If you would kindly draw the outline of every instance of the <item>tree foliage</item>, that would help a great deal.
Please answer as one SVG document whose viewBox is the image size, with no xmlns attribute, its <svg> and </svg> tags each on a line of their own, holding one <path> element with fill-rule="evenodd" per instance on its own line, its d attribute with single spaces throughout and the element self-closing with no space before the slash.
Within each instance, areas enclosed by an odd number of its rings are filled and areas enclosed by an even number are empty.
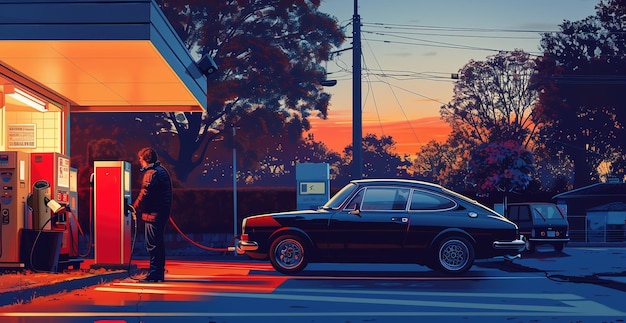
<svg viewBox="0 0 626 323">
<path fill-rule="evenodd" d="M 412 164 L 408 156 L 401 156 L 395 152 L 395 147 L 396 143 L 391 136 L 382 135 L 379 139 L 375 134 L 366 134 L 362 141 L 363 157 L 363 178 L 394 178 L 396 177 L 405 178 L 409 176 L 408 172 Z M 352 151 L 352 145 L 349 145 L 344 148 L 342 166 L 345 171 L 340 174 L 339 181 L 347 183 L 351 178 L 349 171 L 353 156 Z"/>
<path fill-rule="evenodd" d="M 233 116 L 240 118 L 251 116 L 251 112 L 259 108 L 266 109 L 282 116 L 287 115 L 300 118 L 302 128 L 297 136 L 310 127 L 306 119 L 311 116 L 326 118 L 330 97 L 319 83 L 326 73 L 319 63 L 329 59 L 330 51 L 344 41 L 343 31 L 338 28 L 336 20 L 328 15 L 318 11 L 320 0 L 279 1 L 265 0 L 231 0 L 223 1 L 159 0 L 162 9 L 187 47 L 200 56 L 206 54 L 211 55 L 218 66 L 218 71 L 209 76 L 208 86 L 207 113 L 201 113 L 168 113 L 156 116 L 154 120 L 144 120 L 153 130 L 152 143 L 158 148 L 163 158 L 171 164 L 182 181 L 197 167 L 203 164 L 210 144 L 226 130 Z M 172 134 L 177 143 L 175 151 L 169 150 L 158 136 L 164 133 Z"/>
<path fill-rule="evenodd" d="M 441 117 L 453 128 L 445 144 L 430 143 L 422 148 L 418 156 L 417 173 L 421 176 L 434 179 L 442 185 L 456 189 L 464 189 L 469 182 L 480 183 L 479 188 L 485 192 L 496 188 L 495 184 L 504 185 L 512 166 L 499 167 L 472 160 L 485 154 L 484 148 L 494 149 L 493 145 L 501 146 L 497 143 L 514 142 L 521 144 L 525 148 L 531 149 L 535 146 L 539 123 L 532 119 L 533 109 L 537 99 L 537 93 L 530 82 L 536 67 L 535 57 L 520 50 L 509 52 L 502 52 L 488 57 L 483 61 L 470 61 L 458 71 L 459 76 L 454 88 L 454 95 L 451 101 L 440 109 Z M 484 171 L 478 171 L 477 166 L 489 167 Z"/>
<path fill-rule="evenodd" d="M 548 125 L 542 129 L 542 135 L 547 141 L 546 146 L 552 155 L 563 153 L 574 165 L 574 186 L 579 187 L 596 182 L 599 177 L 596 169 L 602 164 L 608 162 L 614 165 L 623 165 L 624 157 L 624 138 L 626 134 L 626 103 L 623 99 L 623 94 L 626 90 L 626 44 L 624 40 L 624 31 L 626 27 L 626 0 L 609 0 L 600 2 L 596 7 L 596 14 L 579 21 L 564 21 L 560 26 L 560 31 L 543 34 L 541 44 L 544 54 L 539 61 L 537 77 L 534 81 L 541 91 L 540 100 L 535 117 L 536 122 L 542 122 Z M 614 175 L 624 175 L 624 168 L 613 167 Z"/>
<path fill-rule="evenodd" d="M 535 170 L 532 154 L 521 145 L 513 140 L 508 141 L 487 143 L 481 144 L 472 151 L 471 158 L 468 164 L 469 178 L 477 187 L 479 194 L 487 194 L 492 191 L 509 192 L 520 192 L 527 188 L 533 179 L 533 174 Z"/>
<path fill-rule="evenodd" d="M 459 71 L 459 78 L 454 87 L 454 95 L 450 103 L 443 106 L 440 111 L 442 118 L 451 125 L 453 131 L 460 132 L 467 141 L 477 144 L 514 139 L 524 143 L 527 147 L 531 143 L 538 124 L 531 119 L 532 109 L 537 97 L 536 92 L 529 84 L 536 65 L 534 57 L 520 50 L 516 50 L 512 52 L 503 52 L 490 56 L 484 61 L 476 61 L 472 60 Z"/>
</svg>

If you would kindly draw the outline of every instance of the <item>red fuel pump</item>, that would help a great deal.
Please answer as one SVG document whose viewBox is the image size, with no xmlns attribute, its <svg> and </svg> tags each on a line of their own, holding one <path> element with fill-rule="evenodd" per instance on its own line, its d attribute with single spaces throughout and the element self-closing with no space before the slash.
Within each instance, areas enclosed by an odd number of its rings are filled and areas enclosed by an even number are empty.
<svg viewBox="0 0 626 323">
<path fill-rule="evenodd" d="M 124 161 L 94 161 L 93 190 L 94 243 L 94 267 L 118 268 L 122 269 L 130 265 L 132 249 L 131 232 L 131 215 L 126 206 L 131 203 L 131 164 Z"/>
<path fill-rule="evenodd" d="M 71 200 L 71 196 L 75 195 L 77 190 L 75 183 L 76 179 L 76 171 L 70 168 L 70 160 L 68 156 L 54 152 L 35 152 L 30 154 L 30 173 L 31 187 L 38 181 L 46 181 L 50 186 L 50 199 L 54 200 L 64 206 L 70 206 L 73 213 L 78 211 L 76 205 L 77 200 Z M 63 231 L 62 241 L 59 258 L 60 267 L 75 266 L 83 260 L 78 257 L 78 224 L 76 216 L 68 216 L 68 214 L 62 214 L 53 218 L 50 209 L 46 208 L 43 212 L 34 212 L 33 221 L 33 228 L 50 230 Z"/>
</svg>

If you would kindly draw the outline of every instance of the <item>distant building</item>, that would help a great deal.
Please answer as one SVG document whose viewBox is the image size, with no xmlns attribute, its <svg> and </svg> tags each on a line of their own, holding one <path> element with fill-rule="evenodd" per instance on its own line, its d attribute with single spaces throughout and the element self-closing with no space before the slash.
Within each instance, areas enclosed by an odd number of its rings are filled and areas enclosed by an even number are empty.
<svg viewBox="0 0 626 323">
<path fill-rule="evenodd" d="M 594 184 L 559 194 L 553 197 L 557 204 L 566 212 L 570 226 L 570 235 L 571 241 L 588 242 L 604 242 L 625 241 L 626 219 L 626 183 L 615 179 L 611 179 L 607 182 Z"/>
</svg>

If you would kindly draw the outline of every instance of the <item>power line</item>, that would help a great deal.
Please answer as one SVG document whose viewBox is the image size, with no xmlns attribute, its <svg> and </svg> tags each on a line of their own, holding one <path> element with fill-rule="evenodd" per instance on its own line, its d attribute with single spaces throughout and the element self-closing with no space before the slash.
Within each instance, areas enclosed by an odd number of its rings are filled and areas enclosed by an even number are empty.
<svg viewBox="0 0 626 323">
<path fill-rule="evenodd" d="M 397 24 L 374 22 L 370 23 L 364 22 L 361 24 L 364 26 L 369 26 L 382 27 L 390 29 L 424 30 L 454 32 L 480 32 L 491 33 L 496 32 L 519 33 L 541 33 L 558 32 L 555 30 L 539 30 L 517 29 L 486 28 L 466 27 L 435 26 L 433 25 L 419 25 L 401 24 Z"/>
<path fill-rule="evenodd" d="M 421 142 L 415 130 L 410 122 L 408 117 L 402 105 L 395 92 L 388 82 L 382 82 L 386 84 L 387 84 L 399 107 L 403 115 L 417 142 L 417 143 L 421 145 Z M 368 47 L 372 53 L 372 55 L 374 59 L 380 70 L 382 70 L 382 68 L 373 51 L 369 45 L 368 46 Z M 380 118 L 380 115 L 378 115 L 379 121 L 382 130 L 382 122 Z M 365 41 L 368 42 L 367 38 Z M 376 108 L 377 109 L 377 113 L 378 113 L 378 109 Z"/>
<path fill-rule="evenodd" d="M 406 40 L 411 40 L 416 42 L 396 41 L 385 40 L 375 39 L 370 39 L 370 41 L 387 43 L 388 44 L 397 44 L 419 46 L 430 47 L 434 47 L 456 49 L 473 50 L 494 52 L 496 53 L 506 51 L 506 50 L 491 48 L 481 47 L 466 45 L 462 45 L 451 43 L 437 41 L 424 39 L 420 39 L 411 37 L 405 37 L 393 35 L 389 35 L 377 34 L 383 36 L 387 36 L 394 37 Z M 368 33 L 365 30 L 364 33 Z"/>
</svg>

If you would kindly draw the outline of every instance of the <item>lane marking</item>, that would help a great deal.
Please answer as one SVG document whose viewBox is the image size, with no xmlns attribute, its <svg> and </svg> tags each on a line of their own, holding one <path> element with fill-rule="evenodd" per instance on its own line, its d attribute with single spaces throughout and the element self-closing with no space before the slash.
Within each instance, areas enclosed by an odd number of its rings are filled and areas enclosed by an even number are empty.
<svg viewBox="0 0 626 323">
<path fill-rule="evenodd" d="M 567 306 L 526 305 L 514 304 L 495 304 L 491 302 L 486 303 L 443 301 L 432 301 L 397 299 L 353 297 L 323 296 L 288 294 L 226 293 L 198 291 L 169 290 L 165 291 L 156 289 L 142 289 L 99 287 L 95 289 L 101 291 L 149 294 L 203 296 L 275 300 L 342 303 L 347 303 L 381 305 L 397 305 L 426 307 L 459 308 L 508 311 L 511 315 L 512 311 L 540 313 L 551 312 L 565 315 L 584 314 L 606 316 L 626 315 L 626 312 L 619 311 L 593 301 L 573 297 L 569 294 L 562 300 L 555 296 L 553 300 L 566 304 Z M 512 299 L 516 298 L 516 294 L 501 294 Z M 440 292 L 436 296 L 443 296 Z M 475 312 L 479 314 L 484 312 Z"/>
<path fill-rule="evenodd" d="M 378 317 L 398 317 L 403 316 L 422 317 L 429 316 L 446 317 L 469 316 L 473 317 L 487 316 L 491 317 L 500 316 L 508 317 L 517 316 L 533 316 L 540 315 L 543 317 L 554 316 L 559 317 L 563 316 L 584 317 L 613 317 L 624 314 L 602 313 L 594 313 L 578 312 L 574 313 L 562 312 L 517 312 L 513 313 L 508 311 L 480 312 L 470 311 L 447 311 L 443 312 L 435 311 L 409 311 L 371 312 L 353 311 L 351 312 L 300 312 L 296 313 L 290 312 L 252 312 L 248 313 L 234 312 L 130 312 L 22 312 L 0 313 L 0 317 L 129 317 L 133 318 L 142 317 L 251 317 L 348 317 L 356 318 L 369 316 Z"/>
</svg>

